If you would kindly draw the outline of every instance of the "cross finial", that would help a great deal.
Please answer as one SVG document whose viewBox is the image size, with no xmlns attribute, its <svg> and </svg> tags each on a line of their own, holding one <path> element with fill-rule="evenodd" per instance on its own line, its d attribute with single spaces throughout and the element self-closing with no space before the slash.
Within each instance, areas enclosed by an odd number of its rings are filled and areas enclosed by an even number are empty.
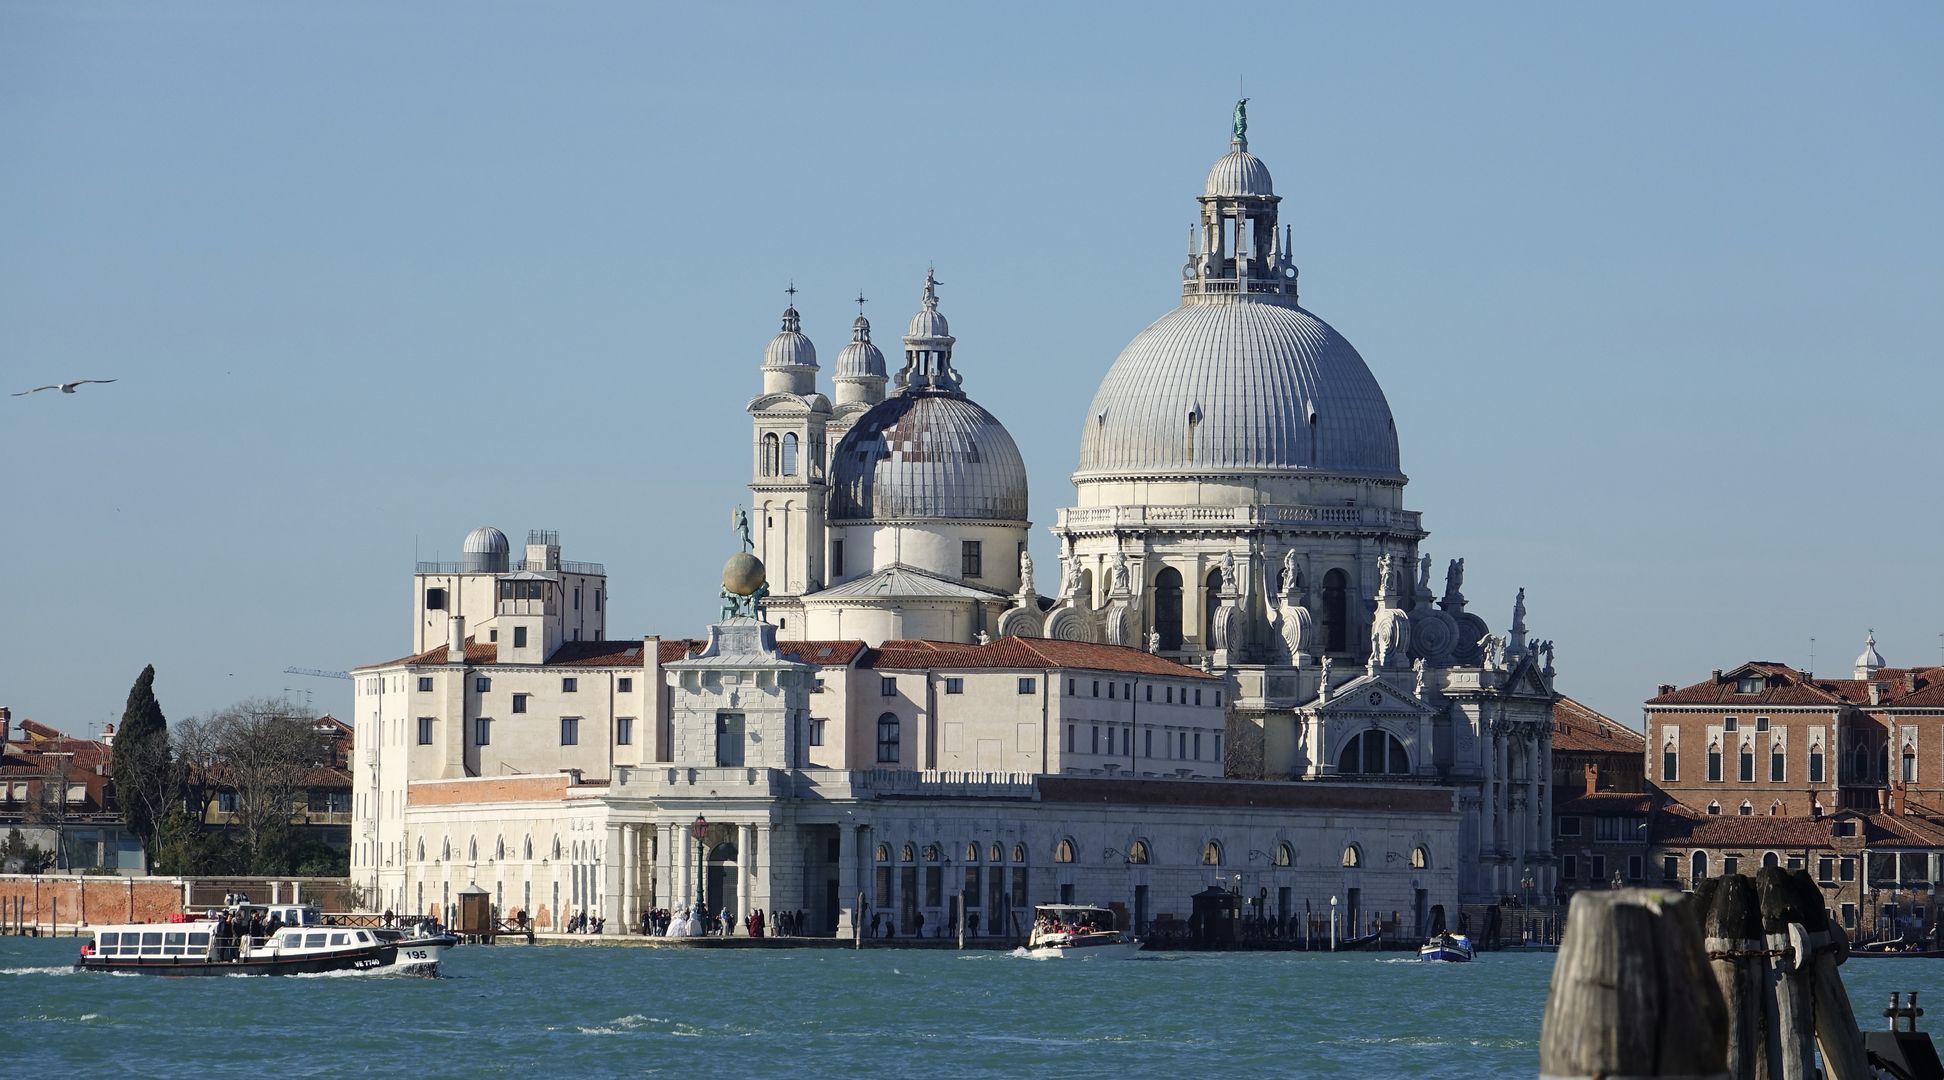
<svg viewBox="0 0 1944 1080">
<path fill-rule="evenodd" d="M 795 287 L 793 278 L 786 289 L 786 292 L 790 299 L 791 306 L 793 306 L 794 298 L 798 291 Z"/>
<path fill-rule="evenodd" d="M 860 310 L 860 318 L 864 313 L 864 306 L 867 301 L 861 288 L 859 294 L 856 300 Z"/>
</svg>

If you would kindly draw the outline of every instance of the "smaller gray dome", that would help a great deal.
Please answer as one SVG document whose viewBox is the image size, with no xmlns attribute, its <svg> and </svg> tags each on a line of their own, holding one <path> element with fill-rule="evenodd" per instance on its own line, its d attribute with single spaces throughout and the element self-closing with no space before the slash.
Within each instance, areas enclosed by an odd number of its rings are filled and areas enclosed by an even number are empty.
<svg viewBox="0 0 1944 1080">
<path fill-rule="evenodd" d="M 469 573 L 503 573 L 508 571 L 510 547 L 508 539 L 501 531 L 489 526 L 481 526 L 467 535 L 462 548 L 462 569 Z"/>
<path fill-rule="evenodd" d="M 1878 670 L 1887 666 L 1885 660 L 1877 649 L 1873 631 L 1867 636 L 1864 650 L 1857 658 L 1854 665 L 1855 677 L 1861 679 L 1869 678 Z"/>
<path fill-rule="evenodd" d="M 1237 144 L 1229 153 L 1217 161 L 1206 176 L 1204 197 L 1274 197 L 1271 175 L 1265 164 L 1241 146 Z"/>
<path fill-rule="evenodd" d="M 800 331 L 800 316 L 794 307 L 789 307 L 784 313 L 781 331 L 771 340 L 765 350 L 763 365 L 765 369 L 796 367 L 817 368 L 816 351 L 812 341 Z"/>
<path fill-rule="evenodd" d="M 870 325 L 866 318 L 860 316 L 854 321 L 852 339 L 840 353 L 835 367 L 834 378 L 841 379 L 885 378 L 887 374 L 886 360 L 881 350 L 871 342 Z"/>
</svg>

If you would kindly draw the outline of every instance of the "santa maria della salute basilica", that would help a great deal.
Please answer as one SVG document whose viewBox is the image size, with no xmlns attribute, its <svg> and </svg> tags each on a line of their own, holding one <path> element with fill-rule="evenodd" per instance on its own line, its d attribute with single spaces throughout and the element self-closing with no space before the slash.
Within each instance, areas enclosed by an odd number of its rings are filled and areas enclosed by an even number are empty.
<svg viewBox="0 0 1944 1080">
<path fill-rule="evenodd" d="M 411 655 L 359 669 L 354 875 L 396 910 L 442 912 L 474 885 L 550 926 L 587 912 L 632 929 L 645 909 L 801 910 L 806 933 L 924 933 L 965 919 L 989 936 L 1011 934 L 1037 903 L 1111 903 L 1140 931 L 1190 917 L 1193 897 L 1214 888 L 1238 894 L 1248 917 L 1285 925 L 1335 906 L 1358 933 L 1379 922 L 1409 937 L 1531 885 L 1550 892 L 1552 646 L 1527 634 L 1524 596 L 1496 598 L 1500 629 L 1471 608 L 1461 558 L 1433 565 L 1420 515 L 1408 508 L 1397 431 L 1382 386 L 1349 340 L 1299 304 L 1298 270 L 1268 166 L 1250 151 L 1240 105 L 1229 148 L 1206 173 L 1176 307 L 1131 338 L 1080 412 L 1073 502 L 1053 520 L 1058 566 L 1032 564 L 1027 469 L 974 356 L 959 356 L 938 278 L 929 273 L 892 361 L 860 313 L 829 374 L 793 306 L 761 355 L 746 524 L 756 581 L 726 581 L 724 618 L 696 634 L 609 638 L 602 567 L 561 561 L 557 535 L 535 531 L 519 561 L 498 529 L 475 530 L 461 564 L 419 564 Z"/>
</svg>

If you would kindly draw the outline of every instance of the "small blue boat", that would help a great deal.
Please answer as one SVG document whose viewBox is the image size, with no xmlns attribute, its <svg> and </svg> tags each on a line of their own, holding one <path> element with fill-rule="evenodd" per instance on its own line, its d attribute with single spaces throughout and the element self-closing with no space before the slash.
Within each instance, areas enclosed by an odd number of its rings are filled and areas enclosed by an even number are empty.
<svg viewBox="0 0 1944 1080">
<path fill-rule="evenodd" d="M 1474 959 L 1475 953 L 1472 944 L 1466 935 L 1440 934 L 1432 938 L 1420 948 L 1419 957 L 1421 961 L 1458 962 L 1468 962 Z"/>
</svg>

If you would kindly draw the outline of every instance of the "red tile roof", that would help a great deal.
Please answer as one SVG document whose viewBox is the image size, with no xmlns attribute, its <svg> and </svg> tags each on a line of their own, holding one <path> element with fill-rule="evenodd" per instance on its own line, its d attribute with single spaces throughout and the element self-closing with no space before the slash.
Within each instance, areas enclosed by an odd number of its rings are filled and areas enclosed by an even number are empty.
<svg viewBox="0 0 1944 1080">
<path fill-rule="evenodd" d="M 1597 753 L 1643 753 L 1645 748 L 1644 735 L 1562 694 L 1553 704 L 1552 717 L 1554 728 L 1552 741 L 1554 751 Z"/>
<path fill-rule="evenodd" d="M 619 667 L 642 667 L 643 639 L 625 639 L 617 641 L 579 641 L 562 643 L 544 666 Z M 364 665 L 354 671 L 398 666 L 436 666 L 448 663 L 449 648 L 443 644 L 424 652 L 381 663 Z M 499 644 L 468 637 L 465 643 L 465 663 L 470 666 L 488 666 L 498 663 Z M 660 663 L 667 663 L 684 658 L 703 646 L 704 642 L 682 639 L 659 640 L 658 653 Z"/>
<path fill-rule="evenodd" d="M 1832 840 L 1832 821 L 1853 820 L 1861 822 L 1863 843 L 1868 847 L 1944 847 L 1944 820 L 1911 815 L 1843 812 L 1819 818 L 1772 816 L 1707 815 L 1673 804 L 1654 817 L 1652 831 L 1655 844 L 1719 847 L 1829 847 Z"/>
<path fill-rule="evenodd" d="M 1596 816 L 1644 815 L 1648 813 L 1654 805 L 1654 796 L 1644 793 L 1610 792 L 1596 792 L 1558 799 L 1553 809 L 1556 815 L 1562 813 Z"/>
<path fill-rule="evenodd" d="M 777 648 L 779 654 L 798 661 L 823 666 L 847 665 L 868 651 L 865 643 L 859 640 L 801 640 L 797 641 L 778 641 Z"/>
<path fill-rule="evenodd" d="M 876 669 L 911 670 L 928 668 L 1023 669 L 1062 668 L 1220 681 L 1218 676 L 1130 647 L 1040 638 L 1004 637 L 983 645 L 911 640 L 887 641 L 874 650 L 863 666 Z"/>
<path fill-rule="evenodd" d="M 1879 704 L 1886 707 L 1944 707 L 1944 667 L 1880 669 L 1873 679 L 1817 679 L 1788 665 L 1769 661 L 1751 661 L 1718 676 L 1650 699 L 1648 705 L 1718 705 L 1735 708 L 1786 705 L 1871 707 L 1870 688 L 1873 683 L 1879 687 Z M 1746 694 L 1736 692 L 1740 677 L 1751 673 L 1763 677 L 1764 687 L 1760 693 Z"/>
</svg>

